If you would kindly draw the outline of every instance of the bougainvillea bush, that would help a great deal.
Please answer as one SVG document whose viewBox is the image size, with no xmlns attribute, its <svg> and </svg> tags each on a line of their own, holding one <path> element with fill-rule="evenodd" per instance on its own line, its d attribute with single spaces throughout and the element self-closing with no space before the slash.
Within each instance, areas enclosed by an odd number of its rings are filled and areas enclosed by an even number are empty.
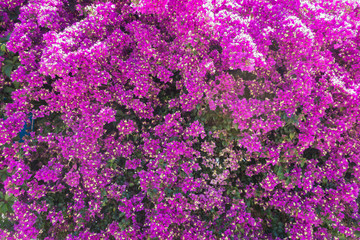
<svg viewBox="0 0 360 240">
<path fill-rule="evenodd" d="M 1 239 L 294 239 L 355 239 L 359 237 L 360 138 L 359 134 L 360 58 L 360 3 L 352 0 L 243 0 L 132 0 L 27 0 L 5 0 L 0 3 L 1 64 L 0 175 L 0 233 Z M 25 123 L 29 126 L 28 136 L 18 137 Z"/>
</svg>

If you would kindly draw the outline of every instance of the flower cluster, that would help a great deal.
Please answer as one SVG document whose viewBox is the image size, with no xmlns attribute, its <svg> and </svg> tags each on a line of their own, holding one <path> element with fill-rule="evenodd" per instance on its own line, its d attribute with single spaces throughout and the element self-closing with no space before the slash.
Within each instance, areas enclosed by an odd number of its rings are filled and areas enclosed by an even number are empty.
<svg viewBox="0 0 360 240">
<path fill-rule="evenodd" d="M 106 0 L 102 1 L 84 0 L 5 0 L 0 3 L 0 59 L 1 63 L 0 90 L 0 214 L 0 238 L 10 239 L 303 239 L 358 238 L 360 229 L 359 198 L 360 156 L 360 107 L 360 4 L 356 1 L 338 0 L 331 2 L 324 0 L 249 0 L 245 1 L 227 0 L 212 1 L 202 0 Z M 28 135 L 21 142 L 18 135 L 25 123 L 30 126 Z M 31 112 L 32 121 L 26 120 Z"/>
</svg>

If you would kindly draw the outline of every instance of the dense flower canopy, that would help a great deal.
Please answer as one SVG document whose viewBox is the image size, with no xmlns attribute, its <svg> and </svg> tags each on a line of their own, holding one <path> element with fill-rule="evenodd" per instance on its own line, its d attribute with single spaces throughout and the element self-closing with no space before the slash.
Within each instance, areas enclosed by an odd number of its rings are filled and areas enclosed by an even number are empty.
<svg viewBox="0 0 360 240">
<path fill-rule="evenodd" d="M 277 239 L 330 239 L 334 237 L 353 239 L 359 238 L 360 136 L 360 100 L 360 3 L 352 0 L 135 0 L 5 0 L 0 3 L 0 57 L 2 73 L 0 77 L 1 102 L 0 137 L 0 209 L 4 217 L 0 221 L 0 237 L 7 239 Z M 29 125 L 27 136 L 18 137 L 25 121 Z"/>
</svg>

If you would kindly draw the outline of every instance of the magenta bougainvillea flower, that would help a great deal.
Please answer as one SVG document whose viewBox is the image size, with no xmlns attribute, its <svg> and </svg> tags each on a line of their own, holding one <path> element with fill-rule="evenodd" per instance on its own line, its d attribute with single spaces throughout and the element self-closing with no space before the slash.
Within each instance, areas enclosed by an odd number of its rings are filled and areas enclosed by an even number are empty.
<svg viewBox="0 0 360 240">
<path fill-rule="evenodd" d="M 360 5 L 358 1 L 294 0 L 102 0 L 5 0 L 0 3 L 0 180 L 0 239 L 286 239 L 358 239 L 360 235 L 359 195 L 360 181 L 360 107 Z M 28 134 L 20 139 L 19 133 L 25 124 Z"/>
</svg>

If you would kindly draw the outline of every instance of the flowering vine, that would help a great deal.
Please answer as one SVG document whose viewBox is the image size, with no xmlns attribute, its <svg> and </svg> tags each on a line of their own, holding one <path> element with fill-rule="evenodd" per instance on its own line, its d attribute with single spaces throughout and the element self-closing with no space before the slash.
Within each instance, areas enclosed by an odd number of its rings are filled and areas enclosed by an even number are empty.
<svg viewBox="0 0 360 240">
<path fill-rule="evenodd" d="M 294 0 L 233 0 L 205 1 L 201 0 L 159 1 L 24 0 L 0 2 L 1 74 L 0 199 L 0 210 L 5 217 L 0 223 L 0 237 L 7 239 L 306 239 L 327 239 L 334 237 L 353 239 L 359 236 L 359 116 L 360 4 L 354 1 Z M 25 122 L 34 125 L 21 142 L 18 135 Z M 31 113 L 35 122 L 29 123 L 26 116 Z"/>
</svg>

